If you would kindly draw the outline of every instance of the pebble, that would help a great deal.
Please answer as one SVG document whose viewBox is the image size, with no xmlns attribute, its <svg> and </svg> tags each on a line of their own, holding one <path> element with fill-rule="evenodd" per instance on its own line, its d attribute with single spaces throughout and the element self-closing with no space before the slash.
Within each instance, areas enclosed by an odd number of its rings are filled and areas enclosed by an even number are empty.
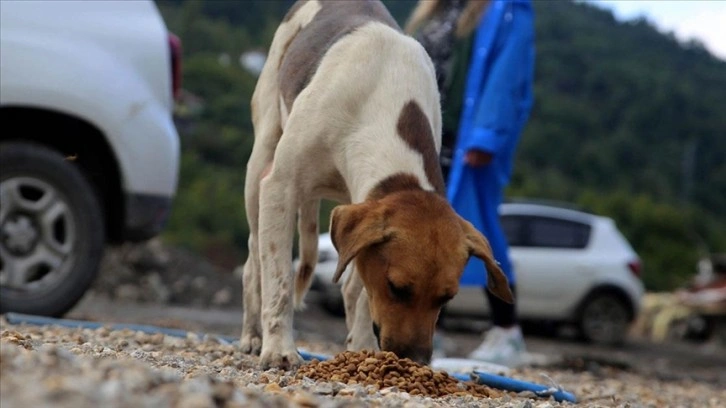
<svg viewBox="0 0 726 408">
<path fill-rule="evenodd" d="M 0 317 L 0 407 L 43 406 L 83 408 L 110 406 L 202 408 L 209 407 L 296 407 L 317 408 L 370 407 L 459 407 L 554 408 L 574 405 L 536 397 L 530 393 L 504 393 L 498 398 L 482 398 L 458 394 L 435 398 L 411 395 L 393 387 L 379 389 L 358 384 L 346 385 L 336 382 L 317 382 L 307 378 L 295 381 L 295 373 L 276 370 L 261 371 L 257 367 L 257 358 L 240 353 L 233 345 L 191 335 L 183 339 L 104 328 L 98 330 L 9 325 Z M 716 385 L 691 381 L 663 381 L 623 371 L 608 374 L 551 369 L 546 373 L 555 382 L 579 397 L 578 407 L 647 407 L 674 406 L 716 408 L 726 407 L 726 393 Z M 542 383 L 541 369 L 523 369 L 512 372 L 520 379 Z"/>
<path fill-rule="evenodd" d="M 282 392 L 282 389 L 279 384 L 275 383 L 269 383 L 268 385 L 264 387 L 264 391 L 267 392 L 278 393 Z"/>
<path fill-rule="evenodd" d="M 319 383 L 315 388 L 314 390 L 315 394 L 322 395 L 332 395 L 334 392 L 332 383 L 324 382 L 323 383 Z"/>
</svg>

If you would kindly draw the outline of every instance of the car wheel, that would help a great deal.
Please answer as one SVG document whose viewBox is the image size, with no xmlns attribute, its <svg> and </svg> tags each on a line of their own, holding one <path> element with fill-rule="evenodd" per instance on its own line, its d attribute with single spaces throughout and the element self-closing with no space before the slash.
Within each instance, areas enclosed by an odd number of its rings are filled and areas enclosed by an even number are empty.
<svg viewBox="0 0 726 408">
<path fill-rule="evenodd" d="M 340 290 L 336 287 L 335 289 L 329 290 L 322 301 L 322 305 L 325 310 L 331 315 L 337 317 L 345 317 L 345 308 L 343 299 L 340 294 Z"/>
<path fill-rule="evenodd" d="M 627 333 L 630 321 L 630 316 L 628 307 L 621 299 L 614 295 L 610 294 L 599 294 L 588 300 L 581 309 L 579 321 L 579 330 L 582 338 L 587 341 L 598 344 L 605 345 L 619 345 L 623 343 Z"/>
<path fill-rule="evenodd" d="M 50 316 L 61 316 L 78 302 L 95 278 L 103 252 L 105 235 L 101 208 L 94 190 L 78 168 L 58 153 L 40 145 L 14 142 L 0 145 L 0 266 L 0 313 L 14 312 Z"/>
</svg>

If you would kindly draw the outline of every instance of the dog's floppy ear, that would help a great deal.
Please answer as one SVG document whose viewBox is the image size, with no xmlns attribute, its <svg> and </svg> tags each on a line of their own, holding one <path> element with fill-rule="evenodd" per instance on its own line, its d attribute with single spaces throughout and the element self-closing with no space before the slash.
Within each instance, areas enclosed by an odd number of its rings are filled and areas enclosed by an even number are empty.
<svg viewBox="0 0 726 408">
<path fill-rule="evenodd" d="M 365 202 L 359 204 L 341 205 L 334 208 L 331 214 L 330 232 L 332 242 L 339 255 L 336 271 L 332 282 L 337 283 L 347 266 L 360 251 L 368 246 L 386 241 L 391 236 L 386 230 L 384 211 L 373 202 Z"/>
<path fill-rule="evenodd" d="M 484 236 L 470 223 L 462 218 L 460 218 L 460 222 L 465 233 L 468 246 L 471 254 L 483 260 L 486 266 L 487 276 L 487 288 L 491 293 L 510 304 L 514 302 L 514 298 L 505 275 L 494 258 L 490 244 Z"/>
</svg>

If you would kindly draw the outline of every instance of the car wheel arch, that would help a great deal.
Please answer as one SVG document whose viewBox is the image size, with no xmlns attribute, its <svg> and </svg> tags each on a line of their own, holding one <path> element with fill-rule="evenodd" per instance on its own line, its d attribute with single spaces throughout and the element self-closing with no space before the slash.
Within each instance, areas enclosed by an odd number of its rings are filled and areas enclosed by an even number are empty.
<svg viewBox="0 0 726 408">
<path fill-rule="evenodd" d="M 3 132 L 0 142 L 19 142 L 34 143 L 56 151 L 76 162 L 95 190 L 103 208 L 107 239 L 112 242 L 120 241 L 123 231 L 123 221 L 125 212 L 123 196 L 123 187 L 120 164 L 107 137 L 99 127 L 84 118 L 67 113 L 44 108 L 21 106 L 3 106 L 0 110 L 0 117 L 8 129 L 22 123 L 26 130 L 19 136 L 9 131 Z M 60 131 L 66 132 L 63 138 L 55 136 Z M 90 154 L 81 153 L 83 149 Z"/>
</svg>

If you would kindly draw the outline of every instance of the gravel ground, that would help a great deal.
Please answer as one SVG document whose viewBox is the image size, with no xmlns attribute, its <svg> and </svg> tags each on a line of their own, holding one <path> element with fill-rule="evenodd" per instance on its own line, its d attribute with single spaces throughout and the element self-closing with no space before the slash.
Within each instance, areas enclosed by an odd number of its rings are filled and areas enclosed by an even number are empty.
<svg viewBox="0 0 726 408">
<path fill-rule="evenodd" d="M 395 389 L 295 378 L 296 373 L 257 369 L 257 358 L 239 353 L 232 344 L 190 334 L 186 339 L 104 328 L 96 330 L 8 324 L 0 315 L 0 407 L 241 407 L 318 407 L 378 406 L 393 407 L 442 406 L 497 407 L 555 407 L 573 404 L 492 390 L 491 398 L 452 395 L 435 398 L 412 395 Z M 527 337 L 527 348 L 535 352 L 566 357 L 558 365 L 514 370 L 508 376 L 541 384 L 555 384 L 576 395 L 581 407 L 725 407 L 726 361 L 720 349 L 686 344 L 653 344 L 635 339 L 622 351 L 595 347 L 562 340 Z M 239 336 L 241 319 L 239 277 L 212 265 L 197 256 L 153 241 L 147 245 L 123 247 L 108 253 L 96 285 L 67 318 L 106 322 L 147 324 L 205 333 Z M 297 345 L 313 352 L 332 354 L 341 352 L 346 330 L 343 321 L 311 307 L 295 319 Z M 447 332 L 455 349 L 450 351 L 452 357 L 465 355 L 480 342 L 479 334 Z"/>
<path fill-rule="evenodd" d="M 201 407 L 276 406 L 327 407 L 371 406 L 396 407 L 441 406 L 500 407 L 551 407 L 572 405 L 521 394 L 495 392 L 493 398 L 452 395 L 435 398 L 416 396 L 394 389 L 304 379 L 295 381 L 295 373 L 258 369 L 256 357 L 241 354 L 235 347 L 212 338 L 200 338 L 191 334 L 186 338 L 176 338 L 159 334 L 151 335 L 129 330 L 92 329 L 73 329 L 50 326 L 10 325 L 2 318 L 0 325 L 0 403 L 3 408 L 22 407 Z M 613 368 L 603 367 L 598 370 L 581 371 L 569 369 L 518 369 L 510 377 L 542 383 L 557 384 L 577 395 L 581 407 L 726 407 L 726 393 L 715 384 L 701 383 L 690 380 L 664 381 Z M 339 351 L 339 346 L 321 343 L 302 343 L 298 346 L 317 352 Z"/>
</svg>

